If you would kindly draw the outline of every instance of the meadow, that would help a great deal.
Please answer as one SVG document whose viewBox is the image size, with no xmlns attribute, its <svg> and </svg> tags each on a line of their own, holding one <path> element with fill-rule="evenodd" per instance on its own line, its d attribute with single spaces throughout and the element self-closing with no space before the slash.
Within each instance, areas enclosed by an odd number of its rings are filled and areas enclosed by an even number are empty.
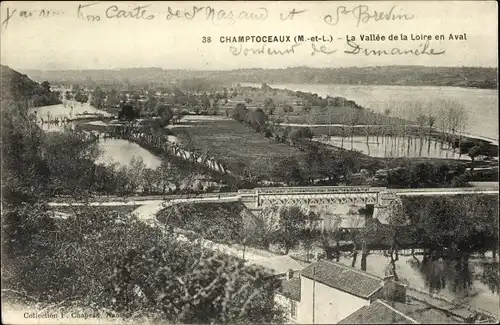
<svg viewBox="0 0 500 325">
<path fill-rule="evenodd" d="M 305 155 L 297 149 L 288 145 L 266 137 L 256 132 L 249 127 L 233 120 L 206 120 L 193 123 L 191 127 L 176 128 L 172 129 L 174 133 L 181 141 L 185 145 L 192 150 L 208 154 L 226 166 L 226 168 L 236 174 L 248 176 L 255 179 L 268 179 L 273 172 L 274 166 L 281 161 L 291 158 L 295 158 L 299 161 L 303 159 Z"/>
</svg>

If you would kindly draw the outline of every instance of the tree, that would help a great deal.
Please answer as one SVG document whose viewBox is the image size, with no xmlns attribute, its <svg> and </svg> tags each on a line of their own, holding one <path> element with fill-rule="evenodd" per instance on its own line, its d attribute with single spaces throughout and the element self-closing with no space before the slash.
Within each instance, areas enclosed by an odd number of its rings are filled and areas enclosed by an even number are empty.
<svg viewBox="0 0 500 325">
<path fill-rule="evenodd" d="M 59 195 L 70 195 L 73 197 L 84 197 L 92 192 L 94 186 L 97 182 L 96 177 L 97 166 L 95 164 L 96 159 L 101 155 L 101 151 L 97 145 L 97 139 L 89 139 L 87 135 L 82 131 L 66 129 L 64 132 L 48 133 L 42 146 L 42 155 L 51 174 L 50 181 L 50 188 L 53 193 Z"/>
<path fill-rule="evenodd" d="M 420 142 L 419 156 L 421 156 L 422 155 L 423 141 L 424 128 L 427 122 L 427 120 L 426 116 L 422 113 L 417 116 L 417 122 L 419 126 Z"/>
<path fill-rule="evenodd" d="M 454 101 L 448 101 L 446 105 L 448 109 L 447 115 L 448 123 L 452 133 L 451 143 L 454 151 L 456 147 L 456 134 L 459 133 L 459 143 L 458 147 L 460 148 L 461 131 L 465 128 L 466 124 L 467 116 L 466 110 L 464 106 Z"/>
<path fill-rule="evenodd" d="M 89 99 L 88 95 L 87 95 L 82 91 L 78 91 L 75 95 L 74 97 L 75 101 L 82 103 L 82 104 L 88 101 Z"/>
<path fill-rule="evenodd" d="M 488 287 L 492 293 L 497 294 L 500 292 L 500 266 L 498 261 L 492 263 L 484 262 L 480 264 L 482 269 L 480 274 L 477 277 L 480 281 Z"/>
<path fill-rule="evenodd" d="M 201 97 L 201 103 L 202 107 L 204 110 L 208 110 L 211 107 L 210 100 L 208 97 L 206 92 L 204 92 Z"/>
<path fill-rule="evenodd" d="M 51 86 L 49 82 L 47 81 L 43 81 L 41 84 L 42 87 L 46 93 L 50 93 L 51 91 Z"/>
<path fill-rule="evenodd" d="M 327 260 L 332 260 L 334 257 L 338 263 L 340 259 L 340 254 L 341 256 L 340 247 L 340 242 L 342 235 L 339 228 L 342 222 L 342 217 L 338 216 L 330 219 L 330 224 L 325 224 L 323 230 L 320 235 L 320 246 L 324 251 Z"/>
<path fill-rule="evenodd" d="M 353 150 L 353 141 L 355 126 L 359 123 L 360 117 L 360 111 L 357 109 L 355 109 L 351 111 L 349 115 L 350 119 L 351 131 L 351 150 Z"/>
<path fill-rule="evenodd" d="M 392 112 L 391 107 L 386 107 L 384 110 L 384 114 L 386 118 L 387 123 L 390 125 L 391 131 L 391 138 L 392 136 L 392 123 L 390 117 L 390 116 Z M 386 156 L 387 148 L 387 140 L 388 139 L 384 139 L 384 150 Z M 384 133 L 384 138 L 385 138 L 385 134 Z"/>
<path fill-rule="evenodd" d="M 409 235 L 413 242 L 420 247 L 424 248 L 424 256 L 420 266 L 430 288 L 436 290 L 442 289 L 446 281 L 454 292 L 468 291 L 471 284 L 471 274 L 469 266 L 469 258 L 471 254 L 484 252 L 492 249 L 498 245 L 498 199 L 494 196 L 475 196 L 449 196 L 421 198 L 403 198 L 403 211 L 410 219 Z"/>
<path fill-rule="evenodd" d="M 474 170 L 475 160 L 476 157 L 480 155 L 481 150 L 480 146 L 473 146 L 473 147 L 469 149 L 468 154 L 472 161 L 471 163 L 470 172 L 472 174 Z"/>
<path fill-rule="evenodd" d="M 34 195 L 35 197 L 47 195 L 49 190 L 50 176 L 50 170 L 42 154 L 42 150 L 45 139 L 45 134 L 38 125 L 34 114 L 28 114 L 28 109 L 24 107 L 19 103 L 16 103 L 2 112 L 2 161 L 2 173 L 3 199 L 19 203 L 32 200 Z"/>
<path fill-rule="evenodd" d="M 300 235 L 300 239 L 303 248 L 306 254 L 306 261 L 309 262 L 309 258 L 312 250 L 320 232 L 320 229 L 317 228 L 317 223 L 320 219 L 318 215 L 311 211 L 306 215 L 306 227 L 302 231 Z"/>
<path fill-rule="evenodd" d="M 276 106 L 272 98 L 266 98 L 264 101 L 263 108 L 265 112 L 269 115 L 273 115 L 275 110 Z"/>
<path fill-rule="evenodd" d="M 213 115 L 217 115 L 218 112 L 220 108 L 219 103 L 219 98 L 218 100 L 217 98 L 213 100 L 212 107 L 212 113 Z"/>
<path fill-rule="evenodd" d="M 247 244 L 256 246 L 264 249 L 269 250 L 270 245 L 276 241 L 274 237 L 279 226 L 279 207 L 276 206 L 272 207 L 268 207 L 261 210 L 257 216 L 251 215 L 252 221 L 247 230 Z"/>
<path fill-rule="evenodd" d="M 101 109 L 104 107 L 106 94 L 105 93 L 100 87 L 96 87 L 92 93 L 91 100 L 90 104 L 95 107 L 99 109 Z"/>
<path fill-rule="evenodd" d="M 288 113 L 286 114 L 291 113 L 294 111 L 292 106 L 290 104 L 286 103 L 284 103 L 283 106 L 283 112 Z"/>
<path fill-rule="evenodd" d="M 279 221 L 278 228 L 274 236 L 276 243 L 285 250 L 285 254 L 288 255 L 290 249 L 293 249 L 298 246 L 301 240 L 301 235 L 306 225 L 306 220 L 307 218 L 304 212 L 298 207 L 293 206 L 291 207 L 283 207 L 279 213 Z"/>
<path fill-rule="evenodd" d="M 158 106 L 157 111 L 160 118 L 161 124 L 162 128 L 163 127 L 167 126 L 174 115 L 172 109 L 169 105 L 165 105 L 163 104 Z"/>
<path fill-rule="evenodd" d="M 428 154 L 430 154 L 430 149 L 432 137 L 432 133 L 433 127 L 436 121 L 436 120 L 435 116 L 431 115 L 433 114 L 429 112 L 427 118 L 428 125 L 429 129 L 428 138 Z"/>
<path fill-rule="evenodd" d="M 232 116 L 233 118 L 234 119 L 240 122 L 241 122 L 245 121 L 247 117 L 248 111 L 245 104 L 243 103 L 238 103 L 233 110 Z"/>
<path fill-rule="evenodd" d="M 268 117 L 259 107 L 257 110 L 251 111 L 246 114 L 246 122 L 254 129 L 258 132 L 261 132 L 265 130 L 267 125 Z"/>
<path fill-rule="evenodd" d="M 261 91 L 262 90 L 266 92 L 272 90 L 272 88 L 266 83 L 262 83 L 261 87 Z"/>
<path fill-rule="evenodd" d="M 134 156 L 131 160 L 128 168 L 126 168 L 126 178 L 128 182 L 128 188 L 131 193 L 136 193 L 142 187 L 143 181 L 142 177 L 146 166 L 142 158 L 143 157 L 138 157 Z"/>
<path fill-rule="evenodd" d="M 108 108 L 115 107 L 119 102 L 118 94 L 116 90 L 116 89 L 113 88 L 108 92 L 106 101 L 106 105 Z"/>
<path fill-rule="evenodd" d="M 357 170 L 359 166 L 359 162 L 356 158 L 351 152 L 347 151 L 342 151 L 335 161 L 340 172 L 343 177 L 344 182 L 349 185 L 351 174 Z"/>
<path fill-rule="evenodd" d="M 312 106 L 310 102 L 308 101 L 306 101 L 304 107 L 303 106 L 304 113 L 305 111 L 308 115 L 311 112 L 312 108 Z"/>
<path fill-rule="evenodd" d="M 296 184 L 302 182 L 303 178 L 302 172 L 299 163 L 295 157 L 287 157 L 275 162 L 272 171 L 272 177 L 275 181 L 279 181 L 286 182 L 289 184 Z"/>
<path fill-rule="evenodd" d="M 2 249 L 15 249 L 16 256 L 7 250 L 8 264 L 1 263 L 4 271 L 6 267 L 11 275 L 8 283 L 2 282 L 2 288 L 25 292 L 40 302 L 65 307 L 71 306 L 76 296 L 79 304 L 85 308 L 96 308 L 100 313 L 106 311 L 123 318 L 144 317 L 170 323 L 254 323 L 273 323 L 283 321 L 281 311 L 274 301 L 275 292 L 279 287 L 279 281 L 261 269 L 253 266 L 246 266 L 237 258 L 204 249 L 195 243 L 179 242 L 177 234 L 147 225 L 136 217 L 112 211 L 105 212 L 86 206 L 67 218 L 56 221 L 42 205 L 23 207 L 22 211 L 7 211 L 7 220 L 20 219 L 25 221 L 24 232 L 9 231 L 10 238 L 2 237 Z M 12 240 L 15 233 L 23 235 L 24 246 L 14 245 Z"/>
<path fill-rule="evenodd" d="M 132 103 L 122 103 L 121 105 L 121 109 L 118 115 L 118 118 L 124 120 L 132 121 L 140 117 L 140 113 L 139 109 L 135 107 Z"/>
</svg>

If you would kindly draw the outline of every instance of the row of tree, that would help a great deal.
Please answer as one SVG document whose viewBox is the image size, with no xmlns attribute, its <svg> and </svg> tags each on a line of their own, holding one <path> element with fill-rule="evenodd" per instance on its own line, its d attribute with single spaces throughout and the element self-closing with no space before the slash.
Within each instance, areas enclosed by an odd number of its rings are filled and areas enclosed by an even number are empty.
<svg viewBox="0 0 500 325">
<path fill-rule="evenodd" d="M 47 80 L 38 85 L 34 88 L 33 93 L 30 99 L 31 106 L 38 107 L 52 105 L 61 104 L 60 95 L 60 91 L 52 91 L 50 83 Z"/>
</svg>

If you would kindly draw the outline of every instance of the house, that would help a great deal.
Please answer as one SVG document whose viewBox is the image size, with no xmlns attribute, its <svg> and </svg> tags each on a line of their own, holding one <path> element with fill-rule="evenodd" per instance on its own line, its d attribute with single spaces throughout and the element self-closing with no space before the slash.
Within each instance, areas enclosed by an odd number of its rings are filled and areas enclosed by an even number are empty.
<svg viewBox="0 0 500 325">
<path fill-rule="evenodd" d="M 392 301 L 406 301 L 406 287 L 394 281 L 391 277 L 381 278 L 363 271 L 342 264 L 323 260 L 321 260 L 304 268 L 297 276 L 293 277 L 293 272 L 289 272 L 283 281 L 281 290 L 276 296 L 276 301 L 286 309 L 288 318 L 291 323 L 310 324 L 328 324 L 337 323 L 360 309 L 379 299 L 384 299 Z"/>
<path fill-rule="evenodd" d="M 384 297 L 389 294 L 395 296 L 390 299 L 399 298 L 404 299 L 406 287 L 392 280 L 392 277 L 382 278 L 354 268 L 345 265 L 324 260 L 320 260 L 301 271 L 301 303 L 300 307 L 301 311 L 299 321 L 301 323 L 322 324 L 329 324 L 338 322 L 362 307 L 370 305 L 370 303 L 379 298 Z"/>
</svg>

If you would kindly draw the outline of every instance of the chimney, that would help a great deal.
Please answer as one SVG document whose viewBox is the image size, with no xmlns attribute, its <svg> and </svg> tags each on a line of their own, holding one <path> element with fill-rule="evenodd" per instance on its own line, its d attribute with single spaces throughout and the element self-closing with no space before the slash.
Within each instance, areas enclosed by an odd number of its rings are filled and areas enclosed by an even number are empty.
<svg viewBox="0 0 500 325">
<path fill-rule="evenodd" d="M 293 278 L 294 271 L 292 269 L 288 269 L 287 273 L 286 274 L 286 279 L 289 280 L 292 278 Z"/>
</svg>

